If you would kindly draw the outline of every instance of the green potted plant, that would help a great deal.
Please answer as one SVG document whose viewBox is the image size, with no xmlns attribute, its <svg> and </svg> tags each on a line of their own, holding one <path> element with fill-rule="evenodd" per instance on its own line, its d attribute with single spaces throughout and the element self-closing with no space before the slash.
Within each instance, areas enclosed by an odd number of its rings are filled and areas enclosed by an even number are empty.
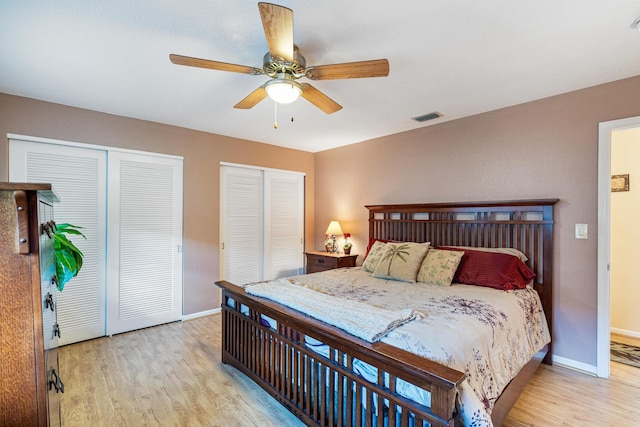
<svg viewBox="0 0 640 427">
<path fill-rule="evenodd" d="M 77 229 L 83 228 L 81 227 L 65 223 L 55 225 L 54 242 L 54 250 L 56 261 L 56 266 L 57 286 L 59 291 L 63 290 L 66 283 L 74 277 L 78 275 L 83 263 L 83 254 L 67 237 L 67 235 L 79 235 L 86 239 L 86 236 Z"/>
</svg>

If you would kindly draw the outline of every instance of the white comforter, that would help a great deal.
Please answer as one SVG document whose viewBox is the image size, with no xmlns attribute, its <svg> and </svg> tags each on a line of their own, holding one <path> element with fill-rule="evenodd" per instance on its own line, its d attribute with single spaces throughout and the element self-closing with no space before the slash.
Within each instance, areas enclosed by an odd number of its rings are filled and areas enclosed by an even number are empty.
<svg viewBox="0 0 640 427">
<path fill-rule="evenodd" d="M 465 426 L 492 426 L 490 415 L 494 403 L 504 388 L 537 351 L 551 340 L 537 292 L 531 289 L 503 291 L 483 287 L 455 284 L 450 287 L 377 279 L 359 268 L 347 268 L 288 278 L 294 283 L 332 296 L 364 302 L 391 310 L 414 309 L 427 315 L 398 327 L 386 335 L 381 341 L 449 366 L 467 374 L 466 378 L 461 387 L 461 409 Z"/>
<path fill-rule="evenodd" d="M 370 342 L 375 342 L 400 325 L 416 318 L 419 314 L 410 308 L 392 310 L 351 299 L 336 298 L 331 295 L 313 290 L 284 278 L 253 284 L 245 287 L 246 293 L 270 299 L 286 306 L 302 312 L 324 322 L 338 327 L 355 336 Z"/>
</svg>

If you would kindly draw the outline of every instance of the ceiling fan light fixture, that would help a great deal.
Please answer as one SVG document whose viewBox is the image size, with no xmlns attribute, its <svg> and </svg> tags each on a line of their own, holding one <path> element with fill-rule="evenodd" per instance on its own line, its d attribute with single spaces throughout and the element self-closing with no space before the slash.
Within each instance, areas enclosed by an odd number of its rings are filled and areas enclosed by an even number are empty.
<svg viewBox="0 0 640 427">
<path fill-rule="evenodd" d="M 298 83 L 288 78 L 274 78 L 265 84 L 264 88 L 270 98 L 276 102 L 282 104 L 288 104 L 294 102 L 299 97 L 302 92 L 302 86 Z"/>
<path fill-rule="evenodd" d="M 251 109 L 268 96 L 279 104 L 293 103 L 300 96 L 326 114 L 331 114 L 341 110 L 342 106 L 308 83 L 299 84 L 295 81 L 303 77 L 313 80 L 327 80 L 381 77 L 389 76 L 389 63 L 387 59 L 378 59 L 307 67 L 305 59 L 293 41 L 293 12 L 290 8 L 260 1 L 258 6 L 268 49 L 263 58 L 263 65 L 261 69 L 255 67 L 197 58 L 173 54 L 169 54 L 170 61 L 175 64 L 243 74 L 267 76 L 272 80 L 262 84 L 233 107 L 239 109 Z"/>
</svg>

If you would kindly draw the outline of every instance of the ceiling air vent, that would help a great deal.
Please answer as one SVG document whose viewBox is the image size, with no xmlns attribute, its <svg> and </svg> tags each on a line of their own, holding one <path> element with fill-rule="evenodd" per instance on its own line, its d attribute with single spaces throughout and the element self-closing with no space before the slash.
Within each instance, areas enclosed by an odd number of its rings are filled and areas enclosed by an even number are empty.
<svg viewBox="0 0 640 427">
<path fill-rule="evenodd" d="M 442 117 L 442 114 L 438 112 L 433 112 L 431 113 L 425 114 L 420 116 L 414 117 L 412 119 L 418 122 L 423 122 L 435 119 Z"/>
</svg>

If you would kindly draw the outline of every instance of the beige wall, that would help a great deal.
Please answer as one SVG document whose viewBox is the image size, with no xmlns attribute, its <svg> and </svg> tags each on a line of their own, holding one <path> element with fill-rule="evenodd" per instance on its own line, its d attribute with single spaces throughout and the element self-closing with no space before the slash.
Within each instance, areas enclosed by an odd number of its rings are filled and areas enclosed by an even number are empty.
<svg viewBox="0 0 640 427">
<path fill-rule="evenodd" d="M 624 174 L 630 174 L 629 192 L 611 192 L 611 286 L 610 290 L 611 304 L 611 326 L 613 330 L 631 335 L 640 337 L 640 315 L 637 304 L 640 299 L 640 288 L 639 284 L 640 268 L 638 257 L 637 245 L 640 240 L 640 224 L 636 221 L 640 210 L 640 127 L 613 132 L 612 136 L 611 161 L 611 175 Z"/>
<path fill-rule="evenodd" d="M 366 204 L 392 203 L 503 200 L 534 198 L 559 198 L 556 213 L 554 268 L 555 355 L 593 366 L 596 364 L 597 254 L 597 167 L 598 122 L 640 116 L 640 76 L 541 100 L 318 153 L 315 158 L 316 190 L 315 235 L 316 249 L 320 248 L 324 232 L 330 220 L 339 219 L 344 231 L 351 232 L 354 245 L 352 252 L 363 254 L 368 234 Z M 574 239 L 575 223 L 586 223 L 589 227 L 589 240 Z"/>
<path fill-rule="evenodd" d="M 219 165 L 221 161 L 305 172 L 305 230 L 307 246 L 313 249 L 314 203 L 314 155 L 310 153 L 145 121 L 116 116 L 18 97 L 0 94 L 0 135 L 4 135 L 0 140 L 0 180 L 8 180 L 8 145 L 6 134 L 10 133 L 177 155 L 184 156 L 184 315 L 219 307 L 219 291 L 213 284 L 219 277 Z"/>
</svg>

